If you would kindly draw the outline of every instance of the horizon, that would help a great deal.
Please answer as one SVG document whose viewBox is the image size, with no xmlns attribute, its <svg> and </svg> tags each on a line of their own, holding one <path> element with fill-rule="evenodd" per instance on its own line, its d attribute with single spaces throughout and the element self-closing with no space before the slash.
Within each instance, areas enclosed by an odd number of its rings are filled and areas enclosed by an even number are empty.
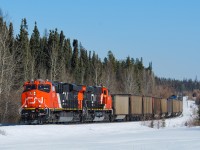
<svg viewBox="0 0 200 150">
<path fill-rule="evenodd" d="M 29 35 L 31 35 L 34 27 L 34 22 L 36 21 L 41 36 L 43 36 L 45 29 L 49 30 L 57 28 L 59 32 L 63 29 L 65 36 L 71 40 L 76 39 L 89 51 L 95 51 L 102 60 L 106 57 L 109 50 L 111 50 L 117 60 L 121 60 L 125 59 L 129 56 L 134 59 L 139 58 L 143 58 L 143 63 L 146 68 L 151 61 L 153 65 L 153 71 L 155 75 L 161 78 L 167 78 L 181 80 L 185 79 L 200 80 L 200 70 L 198 70 L 197 63 L 200 46 L 199 42 L 200 40 L 200 20 L 196 19 L 200 17 L 200 1 L 195 0 L 191 2 L 178 0 L 174 1 L 171 0 L 163 2 L 155 0 L 151 1 L 131 1 L 127 0 L 126 3 L 118 0 L 115 0 L 96 2 L 89 0 L 77 2 L 71 1 L 72 0 L 55 2 L 51 0 L 47 1 L 34 1 L 28 2 L 24 0 L 19 2 L 10 0 L 2 0 L 0 7 L 4 14 L 8 14 L 8 20 L 13 23 L 15 36 L 19 33 L 20 24 L 23 18 L 27 19 Z"/>
</svg>

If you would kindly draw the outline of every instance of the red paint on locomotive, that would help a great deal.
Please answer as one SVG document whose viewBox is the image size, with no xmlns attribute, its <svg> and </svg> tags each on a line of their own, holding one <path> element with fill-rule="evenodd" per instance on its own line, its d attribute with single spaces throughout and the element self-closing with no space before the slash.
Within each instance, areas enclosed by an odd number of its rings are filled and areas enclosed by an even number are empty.
<svg viewBox="0 0 200 150">
<path fill-rule="evenodd" d="M 29 81 L 24 83 L 24 90 L 21 97 L 22 108 L 60 108 L 57 96 L 55 91 L 55 87 L 53 86 L 51 82 L 42 80 L 35 80 L 33 81 Z"/>
</svg>

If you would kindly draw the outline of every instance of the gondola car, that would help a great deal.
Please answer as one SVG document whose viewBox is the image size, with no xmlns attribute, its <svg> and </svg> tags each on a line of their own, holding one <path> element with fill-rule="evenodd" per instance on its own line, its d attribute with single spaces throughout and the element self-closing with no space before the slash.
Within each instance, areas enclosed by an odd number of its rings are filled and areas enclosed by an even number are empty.
<svg viewBox="0 0 200 150">
<path fill-rule="evenodd" d="M 113 105 L 113 120 L 122 121 L 130 120 L 128 119 L 129 113 L 129 95 L 125 94 L 114 94 L 112 95 Z"/>
<path fill-rule="evenodd" d="M 132 121 L 137 120 L 141 120 L 143 117 L 143 97 L 141 96 L 135 95 L 137 96 L 133 95 L 130 95 L 130 103 L 129 101 L 130 107 L 130 111 L 129 118 L 131 121 L 134 120 Z"/>
</svg>

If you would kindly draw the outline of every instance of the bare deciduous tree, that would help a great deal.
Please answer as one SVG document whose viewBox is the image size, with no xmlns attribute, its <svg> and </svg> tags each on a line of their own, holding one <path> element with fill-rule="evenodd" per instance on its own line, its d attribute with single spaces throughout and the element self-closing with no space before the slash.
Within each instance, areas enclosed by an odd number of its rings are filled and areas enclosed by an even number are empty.
<svg viewBox="0 0 200 150">
<path fill-rule="evenodd" d="M 124 92 L 127 93 L 132 94 L 136 94 L 137 89 L 136 78 L 134 76 L 134 66 L 131 66 L 127 68 L 124 70 L 123 79 L 122 77 L 123 82 Z"/>
<path fill-rule="evenodd" d="M 13 99 L 17 97 L 12 97 L 14 94 L 13 90 L 12 92 L 12 88 L 14 85 L 14 79 L 16 75 L 15 73 L 16 63 L 14 57 L 14 55 L 15 51 L 11 52 L 10 49 L 9 44 L 8 44 L 10 41 L 8 34 L 8 29 L 5 22 L 2 23 L 4 24 L 0 26 L 1 30 L 0 28 L 0 122 L 6 122 L 9 120 L 9 116 L 15 116 L 16 110 L 18 110 L 18 105 L 12 105 L 19 102 L 19 100 L 15 99 Z M 15 100 L 15 102 L 12 101 Z"/>
<path fill-rule="evenodd" d="M 115 73 L 113 69 L 112 65 L 109 61 L 108 63 L 104 69 L 102 73 L 102 75 L 101 80 L 103 85 L 107 87 L 111 92 L 112 90 L 112 93 L 116 93 L 117 89 L 116 91 L 117 88 L 116 83 L 116 78 Z"/>
<path fill-rule="evenodd" d="M 151 96 L 153 93 L 155 89 L 155 80 L 154 82 L 155 78 L 153 72 L 152 72 L 149 70 L 143 70 L 143 76 L 142 83 L 143 89 L 142 87 L 143 91 L 143 95 Z"/>
</svg>

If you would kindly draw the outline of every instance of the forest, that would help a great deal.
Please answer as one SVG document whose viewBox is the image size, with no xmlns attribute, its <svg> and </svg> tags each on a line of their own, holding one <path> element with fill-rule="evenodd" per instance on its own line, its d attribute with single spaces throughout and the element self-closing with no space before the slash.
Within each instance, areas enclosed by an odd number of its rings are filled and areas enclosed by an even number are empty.
<svg viewBox="0 0 200 150">
<path fill-rule="evenodd" d="M 51 81 L 56 81 L 80 84 L 83 85 L 102 85 L 107 87 L 112 94 L 121 94 L 125 93 L 139 95 L 162 97 L 166 98 L 173 94 L 178 94 L 191 93 L 196 89 L 200 89 L 200 81 L 188 79 L 180 80 L 163 78 L 155 76 L 153 69 L 152 62 L 150 62 L 148 67 L 143 65 L 143 58 L 133 58 L 128 56 L 122 60 L 117 60 L 111 50 L 109 50 L 107 56 L 102 60 L 95 51 L 87 50 L 78 39 L 73 39 L 67 38 L 62 30 L 60 31 L 57 29 L 45 30 L 45 34 L 41 35 L 38 29 L 37 23 L 36 21 L 32 33 L 28 33 L 28 23 L 25 17 L 21 21 L 20 30 L 18 34 L 14 34 L 13 23 L 6 20 L 3 15 L 0 15 L 0 123 L 13 123 L 17 122 L 19 118 L 20 102 L 20 96 L 23 90 L 23 82 L 33 79 L 47 79 Z"/>
</svg>

